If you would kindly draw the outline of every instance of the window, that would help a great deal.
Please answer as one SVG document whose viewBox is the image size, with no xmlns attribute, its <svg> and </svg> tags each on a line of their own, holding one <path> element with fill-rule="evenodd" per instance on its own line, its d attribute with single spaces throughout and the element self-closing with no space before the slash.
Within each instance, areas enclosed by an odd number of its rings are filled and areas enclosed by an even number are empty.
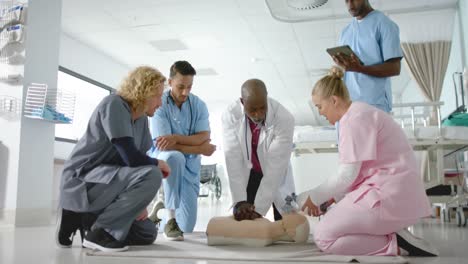
<svg viewBox="0 0 468 264">
<path fill-rule="evenodd" d="M 55 128 L 55 137 L 64 140 L 76 141 L 84 135 L 90 118 L 95 108 L 105 96 L 109 95 L 113 89 L 105 85 L 78 74 L 63 67 L 59 67 L 57 86 L 59 90 L 62 88 L 71 91 L 75 94 L 75 107 L 73 120 L 72 124 L 57 124 Z"/>
</svg>

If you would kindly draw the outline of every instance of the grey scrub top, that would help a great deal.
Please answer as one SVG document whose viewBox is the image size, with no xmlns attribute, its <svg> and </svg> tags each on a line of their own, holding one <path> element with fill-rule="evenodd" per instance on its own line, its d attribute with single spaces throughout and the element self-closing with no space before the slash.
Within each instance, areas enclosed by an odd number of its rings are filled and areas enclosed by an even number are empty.
<svg viewBox="0 0 468 264">
<path fill-rule="evenodd" d="M 101 183 L 108 184 L 113 178 L 120 168 L 125 165 L 117 150 L 112 143 L 113 139 L 124 137 L 133 137 L 137 149 L 145 153 L 151 148 L 152 142 L 148 124 L 148 119 L 146 115 L 132 122 L 131 110 L 128 104 L 118 95 L 113 94 L 105 97 L 97 107 L 90 118 L 86 132 L 76 145 L 69 158 L 65 163 L 62 176 L 61 201 L 64 208 L 71 210 L 86 210 L 87 204 L 86 187 L 86 183 Z"/>
</svg>

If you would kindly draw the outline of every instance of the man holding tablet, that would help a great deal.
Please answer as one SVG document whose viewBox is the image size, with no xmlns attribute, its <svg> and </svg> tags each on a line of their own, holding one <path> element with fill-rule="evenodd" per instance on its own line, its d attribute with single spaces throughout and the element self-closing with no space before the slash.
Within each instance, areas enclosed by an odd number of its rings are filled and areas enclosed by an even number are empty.
<svg viewBox="0 0 468 264">
<path fill-rule="evenodd" d="M 392 110 L 392 98 L 390 77 L 400 75 L 401 61 L 403 54 L 400 46 L 399 31 L 399 27 L 391 20 L 381 12 L 373 9 L 370 5 L 368 0 L 345 0 L 349 13 L 355 18 L 343 30 L 340 37 L 340 45 L 348 45 L 352 51 L 351 53 L 341 52 L 333 53 L 333 58 L 335 62 L 345 70 L 344 80 L 349 91 L 352 101 L 359 101 L 367 103 L 388 112 Z"/>
</svg>

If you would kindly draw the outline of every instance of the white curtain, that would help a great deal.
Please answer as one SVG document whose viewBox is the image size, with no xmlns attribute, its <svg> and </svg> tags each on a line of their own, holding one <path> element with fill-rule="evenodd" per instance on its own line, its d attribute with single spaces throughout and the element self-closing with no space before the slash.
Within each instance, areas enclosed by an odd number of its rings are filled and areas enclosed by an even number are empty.
<svg viewBox="0 0 468 264">
<path fill-rule="evenodd" d="M 446 9 L 446 10 L 396 15 L 392 18 L 400 26 L 401 44 L 406 64 L 412 77 L 418 85 L 421 93 L 426 100 L 433 102 L 439 101 L 441 96 L 445 76 L 450 55 L 455 13 L 455 9 Z M 432 111 L 430 123 L 434 124 L 437 119 L 435 108 Z"/>
<path fill-rule="evenodd" d="M 407 65 L 414 79 L 417 83 L 422 93 L 426 99 L 432 102 L 439 101 L 442 90 L 442 87 L 449 59 L 451 47 L 451 41 L 431 41 L 433 42 L 413 43 L 403 43 L 401 44 Z"/>
<path fill-rule="evenodd" d="M 414 80 L 416 81 L 421 92 L 425 98 L 431 102 L 439 102 L 443 86 L 444 77 L 445 77 L 450 54 L 451 45 L 451 41 L 432 41 L 434 42 L 414 43 L 401 43 L 406 63 Z M 438 117 L 436 108 L 433 108 L 431 115 L 430 124 L 434 125 L 437 124 Z"/>
</svg>

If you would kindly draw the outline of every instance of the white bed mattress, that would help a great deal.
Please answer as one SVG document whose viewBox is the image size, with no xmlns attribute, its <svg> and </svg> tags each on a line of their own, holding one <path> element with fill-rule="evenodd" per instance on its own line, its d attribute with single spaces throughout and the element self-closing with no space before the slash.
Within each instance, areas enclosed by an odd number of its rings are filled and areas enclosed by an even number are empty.
<svg viewBox="0 0 468 264">
<path fill-rule="evenodd" d="M 321 127 L 317 126 L 296 126 L 294 131 L 294 135 L 293 139 L 295 143 L 312 142 L 337 141 L 337 133 L 335 127 L 329 126 L 325 126 Z"/>
<path fill-rule="evenodd" d="M 453 126 L 451 127 L 443 127 L 441 131 L 441 135 L 439 135 L 439 130 L 437 126 L 432 126 L 428 127 L 420 127 L 415 129 L 414 133 L 411 128 L 404 128 L 405 133 L 410 140 L 427 140 L 441 139 L 452 140 L 468 140 L 468 127 Z M 294 134 L 294 143 L 317 142 L 337 142 L 337 132 L 335 128 L 329 126 L 325 127 L 303 126 L 296 126 Z"/>
</svg>

